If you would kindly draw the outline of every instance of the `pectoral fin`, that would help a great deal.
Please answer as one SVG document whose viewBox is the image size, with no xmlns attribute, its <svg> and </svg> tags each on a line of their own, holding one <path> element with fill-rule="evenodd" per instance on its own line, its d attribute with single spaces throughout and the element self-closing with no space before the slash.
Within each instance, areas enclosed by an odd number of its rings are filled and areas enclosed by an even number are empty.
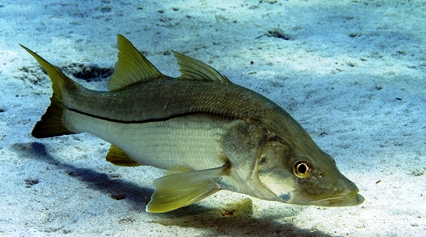
<svg viewBox="0 0 426 237">
<path fill-rule="evenodd" d="M 151 198 L 151 199 L 146 208 L 146 212 L 158 213 L 171 211 L 194 203 L 199 201 L 220 190 L 220 187 L 214 182 L 214 178 L 224 175 L 228 165 L 224 165 L 224 166 L 206 170 L 193 171 L 167 175 L 154 181 L 155 191 Z M 179 169 L 175 169 L 175 171 Z"/>
</svg>

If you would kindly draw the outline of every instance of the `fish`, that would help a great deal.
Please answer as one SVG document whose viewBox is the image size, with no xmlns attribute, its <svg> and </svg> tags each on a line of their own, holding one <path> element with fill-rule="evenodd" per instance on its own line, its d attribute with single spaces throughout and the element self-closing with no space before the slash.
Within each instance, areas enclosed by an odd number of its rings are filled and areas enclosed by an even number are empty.
<svg viewBox="0 0 426 237">
<path fill-rule="evenodd" d="M 229 79 L 207 64 L 178 52 L 172 51 L 180 68 L 181 76 L 174 78 L 161 73 L 124 35 L 117 34 L 118 59 L 105 91 L 90 90 L 75 82 L 54 66 L 34 52 L 22 45 L 25 50 L 35 58 L 51 79 L 53 92 L 50 105 L 30 133 L 36 138 L 45 138 L 87 132 L 106 141 L 111 144 L 105 159 L 116 166 L 152 166 L 166 171 L 165 175 L 153 181 L 154 191 L 146 208 L 147 212 L 157 213 L 168 212 L 197 202 L 220 190 L 227 190 L 248 195 L 260 199 L 291 204 L 325 206 L 353 206 L 361 204 L 364 200 L 355 184 L 341 173 L 332 157 L 317 146 L 310 136 L 294 118 L 274 102 L 259 93 L 233 83 Z"/>
</svg>

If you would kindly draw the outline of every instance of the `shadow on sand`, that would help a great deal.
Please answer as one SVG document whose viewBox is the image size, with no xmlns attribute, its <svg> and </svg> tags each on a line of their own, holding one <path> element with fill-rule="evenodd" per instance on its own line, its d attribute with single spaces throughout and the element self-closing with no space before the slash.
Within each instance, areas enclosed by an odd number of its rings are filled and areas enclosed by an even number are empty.
<svg viewBox="0 0 426 237">
<path fill-rule="evenodd" d="M 200 229 L 207 233 L 207 236 L 217 236 L 221 235 L 236 236 L 331 236 L 322 232 L 306 229 L 299 228 L 290 223 L 283 223 L 283 218 L 287 218 L 295 213 L 287 216 L 269 215 L 263 212 L 260 217 L 254 217 L 253 214 L 251 199 L 247 198 L 235 203 L 214 209 L 205 207 L 197 204 L 182 208 L 168 213 L 160 214 L 147 214 L 157 216 L 151 220 L 143 220 L 143 221 L 160 224 L 166 226 L 177 226 L 183 228 L 193 228 Z M 50 155 L 44 144 L 36 142 L 32 143 L 17 143 L 12 146 L 13 150 L 20 153 L 21 157 L 29 157 L 56 166 L 58 170 L 65 170 L 67 174 L 76 179 L 87 184 L 88 188 L 96 190 L 106 194 L 115 199 L 128 202 L 136 208 L 134 210 L 141 211 L 145 209 L 145 203 L 149 202 L 149 198 L 155 190 L 148 188 L 141 187 L 131 182 L 116 178 L 112 178 L 107 174 L 98 172 L 91 169 L 77 167 L 71 164 L 58 161 Z"/>
</svg>

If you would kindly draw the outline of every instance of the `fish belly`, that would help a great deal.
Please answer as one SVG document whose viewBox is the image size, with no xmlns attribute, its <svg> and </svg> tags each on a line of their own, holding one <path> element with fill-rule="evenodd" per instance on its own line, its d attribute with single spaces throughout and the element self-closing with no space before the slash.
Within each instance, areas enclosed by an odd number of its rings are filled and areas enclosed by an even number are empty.
<svg viewBox="0 0 426 237">
<path fill-rule="evenodd" d="M 79 113 L 69 110 L 65 110 L 63 118 L 64 125 L 71 131 L 76 133 L 87 132 L 92 134 L 122 149 L 127 155 L 140 164 L 152 166 L 163 169 L 169 169 L 176 166 L 181 166 L 197 170 L 207 169 L 221 166 L 228 161 L 222 147 L 222 138 L 227 129 L 233 121 L 215 116 L 203 115 L 191 115 L 167 119 L 163 121 L 124 123 L 106 120 Z"/>
</svg>

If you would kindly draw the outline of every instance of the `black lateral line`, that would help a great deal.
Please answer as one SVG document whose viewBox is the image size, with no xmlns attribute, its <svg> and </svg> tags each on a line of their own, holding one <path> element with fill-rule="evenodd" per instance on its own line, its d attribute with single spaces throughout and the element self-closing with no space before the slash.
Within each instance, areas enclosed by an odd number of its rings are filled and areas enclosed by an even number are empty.
<svg viewBox="0 0 426 237">
<path fill-rule="evenodd" d="M 209 114 L 222 117 L 230 117 L 226 115 L 224 115 L 216 114 L 203 111 L 197 111 L 189 112 L 182 114 L 177 114 L 162 118 L 156 118 L 143 120 L 135 121 L 127 121 L 115 119 L 108 118 L 91 114 L 74 109 L 63 106 L 67 109 L 76 113 L 80 114 L 94 118 L 116 123 L 127 124 L 138 124 L 154 122 L 160 122 L 165 121 L 176 118 L 190 115 L 203 114 Z M 233 118 L 235 117 L 231 117 L 229 118 Z"/>
</svg>

